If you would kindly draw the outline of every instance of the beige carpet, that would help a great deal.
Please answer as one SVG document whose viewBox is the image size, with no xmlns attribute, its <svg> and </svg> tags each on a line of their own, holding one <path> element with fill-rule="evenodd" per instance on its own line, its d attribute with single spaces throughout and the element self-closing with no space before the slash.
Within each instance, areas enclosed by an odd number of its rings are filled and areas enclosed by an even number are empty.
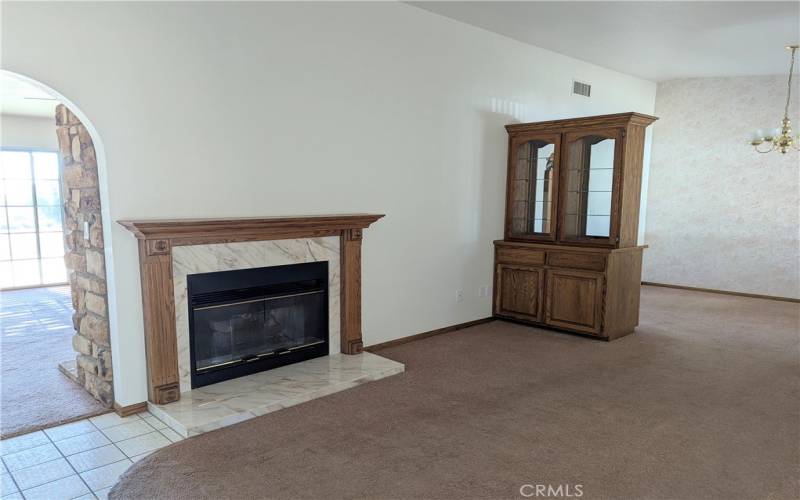
<svg viewBox="0 0 800 500">
<path fill-rule="evenodd" d="M 644 287 L 641 325 L 637 334 L 609 343 L 499 321 L 386 349 L 380 354 L 406 363 L 406 373 L 202 435 L 159 450 L 132 467 L 111 492 L 110 498 L 142 499 L 349 498 L 423 498 L 428 499 L 519 498 L 522 484 L 580 487 L 584 498 L 706 499 L 800 498 L 798 479 L 800 431 L 800 370 L 799 347 L 800 304 Z"/>
<path fill-rule="evenodd" d="M 73 335 L 71 294 L 69 286 L 57 286 L 0 292 L 0 436 L 5 438 L 108 411 L 106 407 L 97 401 L 84 389 L 59 372 L 58 363 L 76 357 L 71 340 Z"/>
</svg>

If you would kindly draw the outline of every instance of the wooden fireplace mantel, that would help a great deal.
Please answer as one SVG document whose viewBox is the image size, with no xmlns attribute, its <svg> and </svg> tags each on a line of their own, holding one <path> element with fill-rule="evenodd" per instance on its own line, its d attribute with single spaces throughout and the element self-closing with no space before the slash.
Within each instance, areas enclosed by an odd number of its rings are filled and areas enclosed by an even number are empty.
<svg viewBox="0 0 800 500">
<path fill-rule="evenodd" d="M 173 246 L 227 242 L 294 238 L 296 234 L 302 234 L 298 237 L 315 237 L 335 235 L 345 230 L 364 229 L 385 215 L 378 214 L 345 214 L 341 215 L 323 215 L 245 218 L 122 220 L 118 222 L 134 234 L 138 239 L 151 240 L 166 239 L 171 240 Z"/>
<path fill-rule="evenodd" d="M 340 236 L 341 296 L 341 353 L 358 355 L 363 349 L 361 322 L 361 249 L 362 230 L 384 216 L 380 214 L 345 214 L 341 215 L 326 215 L 244 218 L 147 220 L 125 220 L 117 221 L 138 238 L 147 365 L 148 399 L 158 405 L 176 401 L 180 398 L 174 292 L 172 268 L 172 248 L 176 246 L 334 236 Z"/>
</svg>

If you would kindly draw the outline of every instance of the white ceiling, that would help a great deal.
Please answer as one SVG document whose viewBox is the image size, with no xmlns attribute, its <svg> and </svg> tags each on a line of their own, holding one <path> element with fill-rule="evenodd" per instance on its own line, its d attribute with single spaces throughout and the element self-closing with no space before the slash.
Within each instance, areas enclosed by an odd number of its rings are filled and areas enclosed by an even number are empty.
<svg viewBox="0 0 800 500">
<path fill-rule="evenodd" d="M 800 41 L 800 0 L 785 2 L 606 2 L 602 1 L 588 2 L 469 2 L 457 1 L 409 2 L 417 7 L 543 48 L 608 68 L 654 81 L 691 77 L 731 76 L 788 73 L 789 53 L 783 47 Z"/>
<path fill-rule="evenodd" d="M 55 118 L 55 108 L 58 103 L 51 95 L 25 82 L 5 73 L 0 73 L 0 114 Z"/>
</svg>

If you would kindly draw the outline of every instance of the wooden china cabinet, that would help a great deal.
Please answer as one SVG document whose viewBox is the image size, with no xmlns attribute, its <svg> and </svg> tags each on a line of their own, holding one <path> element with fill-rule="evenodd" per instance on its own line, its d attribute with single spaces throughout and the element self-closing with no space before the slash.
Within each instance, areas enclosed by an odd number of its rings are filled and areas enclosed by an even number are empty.
<svg viewBox="0 0 800 500">
<path fill-rule="evenodd" d="M 506 213 L 504 239 L 495 241 L 495 267 L 493 313 L 498 317 L 590 335 L 609 340 L 632 333 L 638 322 L 643 246 L 637 246 L 637 240 L 645 129 L 657 118 L 636 113 L 619 114 L 511 125 L 506 126 L 509 136 Z"/>
</svg>

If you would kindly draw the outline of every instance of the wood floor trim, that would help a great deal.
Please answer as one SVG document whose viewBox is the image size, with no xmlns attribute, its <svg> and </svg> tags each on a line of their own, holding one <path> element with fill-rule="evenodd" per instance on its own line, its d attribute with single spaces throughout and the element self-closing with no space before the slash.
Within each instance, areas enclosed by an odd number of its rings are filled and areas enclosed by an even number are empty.
<svg viewBox="0 0 800 500">
<path fill-rule="evenodd" d="M 142 402 L 131 405 L 126 406 L 122 406 L 115 402 L 114 405 L 114 411 L 121 417 L 126 417 L 134 414 L 143 412 L 148 410 L 148 406 L 147 402 Z"/>
<path fill-rule="evenodd" d="M 761 299 L 772 300 L 796 303 L 800 303 L 800 299 L 778 296 L 765 295 L 730 291 L 713 289 L 697 287 L 659 283 L 643 281 L 641 285 L 678 289 L 711 293 Z"/>
<path fill-rule="evenodd" d="M 454 325 L 416 334 L 369 346 L 363 349 L 366 351 L 373 352 L 386 348 L 395 346 L 433 336 L 451 332 L 489 322 L 493 321 L 497 318 L 491 317 L 488 317 Z"/>
</svg>

